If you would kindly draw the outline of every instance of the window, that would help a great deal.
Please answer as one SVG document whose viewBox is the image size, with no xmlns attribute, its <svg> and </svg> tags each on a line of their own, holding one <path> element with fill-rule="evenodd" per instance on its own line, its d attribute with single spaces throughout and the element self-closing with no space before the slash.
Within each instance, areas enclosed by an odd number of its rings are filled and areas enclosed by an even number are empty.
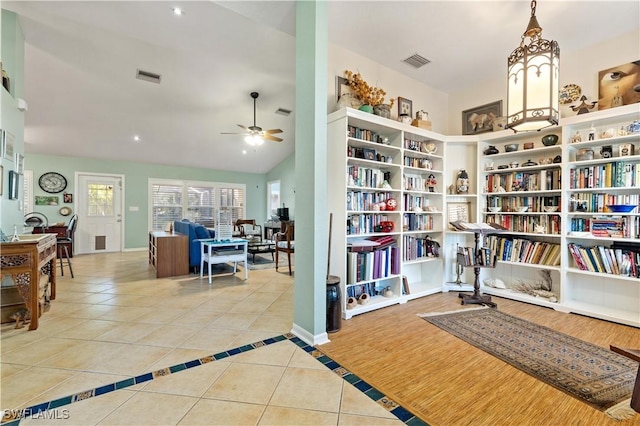
<svg viewBox="0 0 640 426">
<path fill-rule="evenodd" d="M 277 214 L 277 210 L 280 206 L 280 181 L 273 181 L 267 183 L 267 207 L 268 209 L 267 214 L 267 218 Z"/>
<path fill-rule="evenodd" d="M 150 179 L 150 217 L 149 221 L 151 230 L 163 230 L 168 228 L 169 224 L 175 220 L 189 219 L 190 221 L 199 223 L 207 227 L 215 227 L 215 220 L 218 208 L 230 213 L 233 221 L 245 217 L 245 184 L 237 184 L 206 182 L 172 181 L 156 179 Z"/>
<path fill-rule="evenodd" d="M 89 183 L 87 189 L 88 199 L 87 216 L 92 217 L 111 217 L 115 215 L 114 196 L 114 188 L 112 184 L 96 183 Z"/>
<path fill-rule="evenodd" d="M 23 195 L 23 210 L 24 214 L 26 214 L 33 211 L 33 198 L 34 200 L 33 193 L 32 185 L 33 179 L 33 172 L 30 170 L 24 170 L 23 190 L 24 188 Z"/>
</svg>

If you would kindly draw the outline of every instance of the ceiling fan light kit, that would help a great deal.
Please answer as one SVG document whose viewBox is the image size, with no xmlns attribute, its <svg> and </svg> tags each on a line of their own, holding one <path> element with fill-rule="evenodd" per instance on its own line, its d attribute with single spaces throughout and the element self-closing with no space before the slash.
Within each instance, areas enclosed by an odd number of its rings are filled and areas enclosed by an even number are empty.
<svg viewBox="0 0 640 426">
<path fill-rule="evenodd" d="M 272 135 L 284 132 L 280 129 L 276 129 L 264 130 L 260 127 L 256 125 L 256 100 L 259 96 L 259 92 L 251 92 L 250 96 L 253 98 L 254 103 L 253 126 L 244 126 L 238 123 L 238 126 L 246 131 L 245 133 L 228 133 L 224 132 L 220 134 L 233 134 L 244 135 L 246 143 L 252 146 L 259 146 L 263 144 L 265 139 L 266 140 L 277 142 L 281 142 L 283 139 Z"/>
</svg>

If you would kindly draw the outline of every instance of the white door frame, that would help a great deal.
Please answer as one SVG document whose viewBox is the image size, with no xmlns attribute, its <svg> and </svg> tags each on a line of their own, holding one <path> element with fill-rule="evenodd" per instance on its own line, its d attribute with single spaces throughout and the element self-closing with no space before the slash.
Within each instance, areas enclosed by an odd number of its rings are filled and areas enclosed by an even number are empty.
<svg viewBox="0 0 640 426">
<path fill-rule="evenodd" d="M 107 173 L 86 172 L 76 171 L 74 178 L 74 187 L 77 194 L 80 187 L 80 176 L 91 176 L 110 177 L 116 179 L 120 179 L 122 185 L 121 189 L 120 206 L 121 217 L 120 224 L 118 228 L 118 231 L 120 235 L 120 244 L 119 251 L 124 252 L 125 234 L 124 236 L 125 222 L 125 174 Z M 78 221 L 78 228 L 82 228 L 83 221 Z M 74 200 L 74 212 L 78 210 L 75 205 L 78 196 Z"/>
</svg>

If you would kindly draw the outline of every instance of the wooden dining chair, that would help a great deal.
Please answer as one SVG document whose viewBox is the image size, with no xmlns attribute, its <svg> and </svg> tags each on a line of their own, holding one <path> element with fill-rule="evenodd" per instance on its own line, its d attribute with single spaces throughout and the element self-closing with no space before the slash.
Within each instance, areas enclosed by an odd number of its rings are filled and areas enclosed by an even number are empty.
<svg viewBox="0 0 640 426">
<path fill-rule="evenodd" d="M 234 235 L 243 238 L 251 240 L 257 240 L 262 241 L 262 226 L 256 223 L 255 219 L 237 219 L 234 225 Z"/>
<path fill-rule="evenodd" d="M 274 235 L 275 243 L 275 253 L 276 271 L 278 270 L 279 262 L 279 253 L 282 252 L 287 254 L 288 261 L 289 275 L 292 275 L 292 271 L 291 254 L 295 252 L 295 240 L 294 242 L 295 227 L 293 221 L 281 221 L 281 232 L 279 232 Z"/>
</svg>

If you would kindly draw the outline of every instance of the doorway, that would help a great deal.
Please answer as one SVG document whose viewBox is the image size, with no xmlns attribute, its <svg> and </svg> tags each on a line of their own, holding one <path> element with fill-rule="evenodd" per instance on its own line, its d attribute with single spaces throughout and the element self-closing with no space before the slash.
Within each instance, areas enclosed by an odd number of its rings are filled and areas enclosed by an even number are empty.
<svg viewBox="0 0 640 426">
<path fill-rule="evenodd" d="M 124 199 L 123 192 L 123 175 L 100 174 L 77 172 L 76 177 L 76 212 L 79 217 L 74 239 L 74 253 L 79 254 L 89 254 L 105 252 L 122 252 L 123 232 L 122 204 Z"/>
</svg>

